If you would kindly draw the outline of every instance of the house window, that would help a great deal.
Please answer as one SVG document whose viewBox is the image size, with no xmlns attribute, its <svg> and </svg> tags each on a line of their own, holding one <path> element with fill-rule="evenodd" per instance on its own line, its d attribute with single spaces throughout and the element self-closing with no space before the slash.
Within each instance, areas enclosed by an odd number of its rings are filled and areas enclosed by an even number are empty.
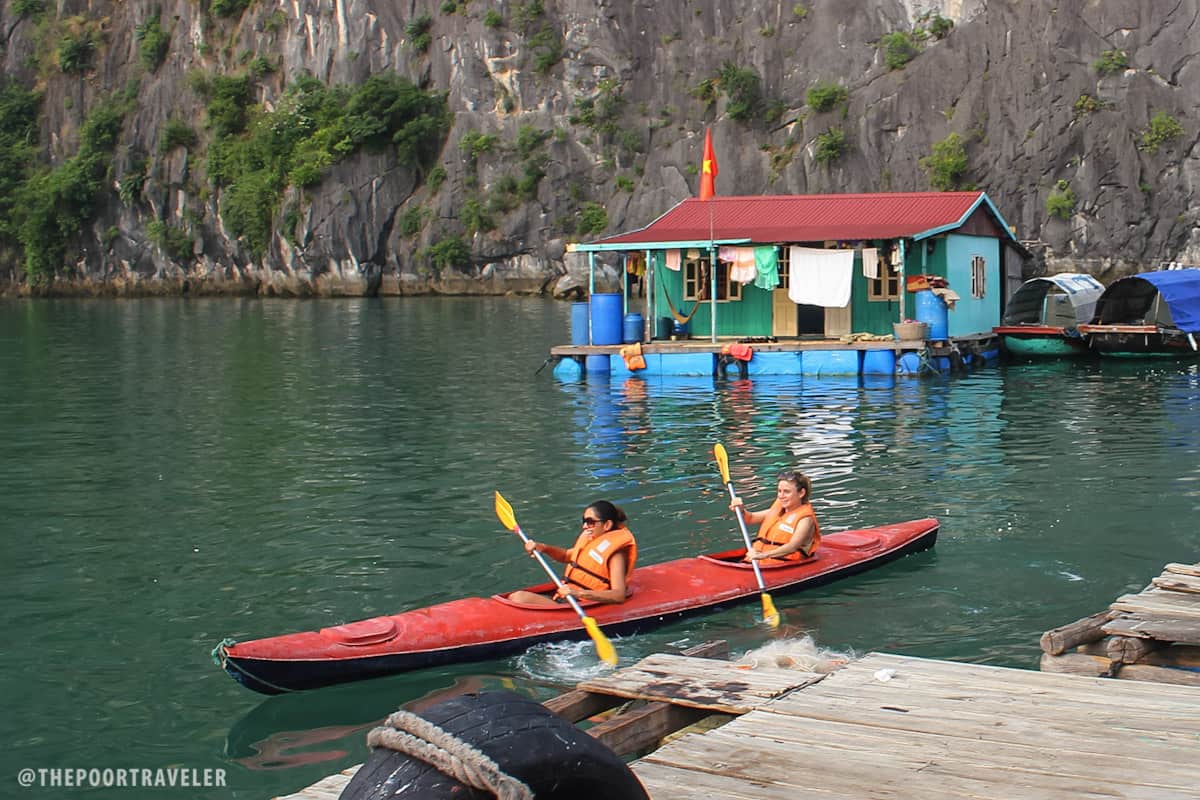
<svg viewBox="0 0 1200 800">
<path fill-rule="evenodd" d="M 986 260 L 983 256 L 976 256 L 972 258 L 971 267 L 971 293 L 973 298 L 983 298 L 985 294 Z"/>
<path fill-rule="evenodd" d="M 683 299 L 688 300 L 708 299 L 710 274 L 709 269 L 710 260 L 706 257 L 686 260 L 683 267 Z M 742 284 L 730 280 L 730 265 L 718 260 L 716 278 L 717 301 L 741 301 Z"/>
<path fill-rule="evenodd" d="M 899 276 L 897 265 L 894 265 L 888 251 L 881 248 L 878 252 L 878 278 L 868 278 L 868 301 L 896 301 L 899 297 Z"/>
<path fill-rule="evenodd" d="M 791 246 L 785 245 L 778 248 L 778 284 L 777 289 L 787 290 L 790 286 L 790 256 Z"/>
</svg>

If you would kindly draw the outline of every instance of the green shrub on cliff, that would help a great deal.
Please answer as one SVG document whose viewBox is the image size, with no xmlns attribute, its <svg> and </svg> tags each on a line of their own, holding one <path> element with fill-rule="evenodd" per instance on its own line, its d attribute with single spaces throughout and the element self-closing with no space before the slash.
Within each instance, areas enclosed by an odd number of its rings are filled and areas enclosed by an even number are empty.
<svg viewBox="0 0 1200 800">
<path fill-rule="evenodd" d="M 1058 180 L 1055 188 L 1046 199 L 1046 209 L 1048 216 L 1068 220 L 1074 213 L 1077 202 L 1077 197 L 1074 191 L 1069 187 L 1069 183 L 1065 180 Z"/>
<path fill-rule="evenodd" d="M 84 227 L 94 216 L 97 199 L 104 188 L 111 165 L 113 151 L 129 108 L 129 98 L 118 94 L 96 107 L 88 117 L 80 131 L 80 148 L 76 154 L 53 169 L 35 174 L 18 189 L 13 207 L 13 223 L 24 252 L 26 273 L 34 280 L 50 274 L 65 264 L 69 244 L 76 240 Z"/>
<path fill-rule="evenodd" d="M 968 168 L 968 160 L 963 139 L 956 133 L 951 133 L 945 140 L 934 144 L 931 155 L 919 159 L 919 165 L 927 171 L 931 185 L 938 191 L 950 191 L 957 188 L 959 180 Z"/>
<path fill-rule="evenodd" d="M 41 100 L 40 94 L 12 83 L 0 90 L 0 240 L 16 242 L 18 227 L 13 215 L 18 191 L 32 174 L 36 163 L 38 135 L 38 116 Z"/>
<path fill-rule="evenodd" d="M 359 150 L 391 151 L 400 164 L 422 170 L 440 150 L 450 123 L 444 93 L 425 92 L 394 73 L 372 75 L 360 87 L 328 87 L 313 77 L 303 77 L 290 86 L 273 111 L 243 108 L 248 123 L 239 131 L 234 114 L 239 104 L 232 89 L 241 79 L 215 78 L 208 82 L 208 93 L 230 99 L 215 115 L 210 101 L 210 118 L 222 122 L 213 129 L 219 134 L 209 149 L 208 173 L 215 186 L 225 187 L 221 205 L 222 220 L 232 234 L 242 239 L 253 256 L 262 256 L 270 241 L 273 220 L 284 189 L 290 184 L 299 188 L 320 183 L 326 169 Z"/>
<path fill-rule="evenodd" d="M 162 29 L 160 22 L 160 12 L 156 13 L 136 28 L 135 36 L 138 42 L 139 58 L 142 64 L 148 71 L 153 72 L 160 66 L 168 50 L 170 39 L 170 33 Z"/>
</svg>

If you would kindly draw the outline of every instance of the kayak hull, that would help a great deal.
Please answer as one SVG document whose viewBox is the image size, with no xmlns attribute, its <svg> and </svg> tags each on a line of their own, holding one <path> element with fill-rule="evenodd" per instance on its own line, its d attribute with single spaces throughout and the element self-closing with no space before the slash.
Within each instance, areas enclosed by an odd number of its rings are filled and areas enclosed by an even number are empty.
<svg viewBox="0 0 1200 800">
<path fill-rule="evenodd" d="M 543 642 L 587 639 L 587 632 L 570 606 L 533 606 L 514 603 L 501 594 L 487 598 L 473 597 L 324 629 L 243 642 L 224 641 L 214 652 L 221 666 L 244 687 L 267 694 L 297 691 L 455 663 L 504 658 Z M 760 597 L 752 567 L 740 561 L 743 549 L 638 567 L 631 580 L 632 596 L 624 604 L 590 604 L 585 609 L 608 635 L 631 635 L 692 615 L 711 612 Z M 780 594 L 818 586 L 930 547 L 936 542 L 939 521 L 931 518 L 825 535 L 820 550 L 809 560 L 762 567 L 767 592 Z M 544 583 L 527 590 L 548 593 L 554 586 Z"/>
</svg>

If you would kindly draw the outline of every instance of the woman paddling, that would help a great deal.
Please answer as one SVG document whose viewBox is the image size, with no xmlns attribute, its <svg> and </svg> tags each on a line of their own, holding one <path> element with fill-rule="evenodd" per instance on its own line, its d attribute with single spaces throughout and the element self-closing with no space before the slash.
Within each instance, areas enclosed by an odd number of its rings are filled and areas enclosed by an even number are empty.
<svg viewBox="0 0 1200 800">
<path fill-rule="evenodd" d="M 820 544 L 820 529 L 810 502 L 811 480 L 801 472 L 788 470 L 777 474 L 777 495 L 770 507 L 760 511 L 746 511 L 742 500 L 736 496 L 732 497 L 730 508 L 736 512 L 737 507 L 742 506 L 745 520 L 749 524 L 760 523 L 758 534 L 745 557 L 746 561 L 798 561 L 812 555 Z"/>
<path fill-rule="evenodd" d="M 628 519 L 622 510 L 608 500 L 598 500 L 588 506 L 582 514 L 582 531 L 573 548 L 565 549 L 534 541 L 527 541 L 525 548 L 532 558 L 537 551 L 567 565 L 564 576 L 564 586 L 552 596 L 521 590 L 510 593 L 507 598 L 515 603 L 550 605 L 563 602 L 567 594 L 578 600 L 617 604 L 625 601 L 630 593 L 628 582 L 636 563 L 637 547 L 633 534 L 624 526 Z"/>
</svg>

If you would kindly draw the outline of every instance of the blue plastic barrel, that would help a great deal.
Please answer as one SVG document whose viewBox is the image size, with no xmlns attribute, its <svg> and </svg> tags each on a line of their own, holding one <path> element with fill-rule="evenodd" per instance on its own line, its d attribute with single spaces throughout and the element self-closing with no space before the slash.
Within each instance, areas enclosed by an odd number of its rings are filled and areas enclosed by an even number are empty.
<svg viewBox="0 0 1200 800">
<path fill-rule="evenodd" d="M 571 304 L 571 334 L 570 345 L 588 345 L 588 328 L 589 302 L 576 302 Z"/>
<path fill-rule="evenodd" d="M 920 357 L 916 352 L 905 352 L 898 361 L 898 368 L 900 373 L 908 375 L 914 375 L 919 373 L 921 364 Z"/>
<path fill-rule="evenodd" d="M 622 344 L 622 338 L 623 296 L 619 293 L 597 293 L 592 295 L 590 299 L 591 321 L 591 345 L 607 345 Z"/>
<path fill-rule="evenodd" d="M 930 290 L 921 290 L 916 293 L 915 304 L 915 317 L 918 321 L 927 323 L 929 327 L 928 340 L 948 340 L 948 309 L 944 301 Z"/>
<path fill-rule="evenodd" d="M 644 334 L 644 318 L 640 313 L 625 314 L 623 326 L 623 343 L 629 343 L 642 342 Z"/>
<path fill-rule="evenodd" d="M 865 350 L 863 359 L 862 370 L 863 375 L 890 375 L 896 373 L 896 359 L 894 350 L 880 349 L 878 350 Z"/>
</svg>

